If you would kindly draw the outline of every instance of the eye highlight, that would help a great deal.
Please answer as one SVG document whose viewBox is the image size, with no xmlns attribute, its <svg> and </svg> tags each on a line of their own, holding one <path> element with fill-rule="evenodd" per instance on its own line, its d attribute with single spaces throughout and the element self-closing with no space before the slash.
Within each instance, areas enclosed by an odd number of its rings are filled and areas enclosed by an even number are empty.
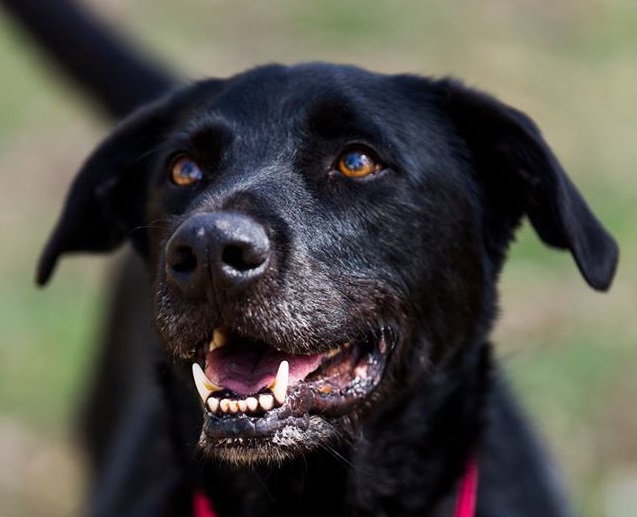
<svg viewBox="0 0 637 517">
<path fill-rule="evenodd" d="M 175 158 L 170 165 L 170 179 L 172 183 L 178 186 L 183 187 L 191 186 L 199 182 L 203 178 L 203 174 L 200 168 L 194 160 L 187 155 L 182 155 Z"/>
<path fill-rule="evenodd" d="M 380 171 L 383 167 L 372 157 L 372 153 L 366 151 L 362 149 L 351 149 L 342 153 L 338 159 L 337 166 L 339 172 L 348 177 L 355 178 L 361 178 Z"/>
</svg>

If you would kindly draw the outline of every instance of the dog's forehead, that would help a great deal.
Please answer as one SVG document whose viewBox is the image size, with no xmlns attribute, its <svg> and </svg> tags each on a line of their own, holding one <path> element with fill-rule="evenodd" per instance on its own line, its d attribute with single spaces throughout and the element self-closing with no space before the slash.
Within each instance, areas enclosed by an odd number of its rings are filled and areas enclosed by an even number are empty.
<svg viewBox="0 0 637 517">
<path fill-rule="evenodd" d="M 362 96 L 371 97 L 374 91 L 382 93 L 382 85 L 389 77 L 351 66 L 316 63 L 311 63 L 292 66 L 272 65 L 257 68 L 229 79 L 226 86 L 219 96 L 215 104 L 225 107 L 229 105 L 242 106 L 253 109 L 258 106 L 283 109 L 289 112 L 311 104 L 313 100 L 335 97 L 352 103 Z"/>
<path fill-rule="evenodd" d="M 216 141 L 222 148 L 231 145 L 240 156 L 237 160 L 249 160 L 255 152 L 264 160 L 293 155 L 303 146 L 313 145 L 320 141 L 338 142 L 342 145 L 351 142 L 364 142 L 382 151 L 404 159 L 411 157 L 422 165 L 438 160 L 440 151 L 450 148 L 449 142 L 454 139 L 454 134 L 440 108 L 438 93 L 431 80 L 414 76 L 393 76 L 368 71 L 353 66 L 318 63 L 308 63 L 293 66 L 275 65 L 262 66 L 227 79 L 221 86 L 215 85 L 204 91 L 175 129 L 179 136 L 196 140 L 196 135 L 202 135 L 201 142 Z"/>
<path fill-rule="evenodd" d="M 318 63 L 311 63 L 292 66 L 270 65 L 257 68 L 230 78 L 225 83 L 221 90 L 212 92 L 194 116 L 191 126 L 196 127 L 213 122 L 244 130 L 247 125 L 252 133 L 262 128 L 269 132 L 275 127 L 278 132 L 284 130 L 304 130 L 308 125 L 315 126 L 326 123 L 326 118 L 333 115 L 341 126 L 351 123 L 380 131 L 386 126 L 386 119 L 399 111 L 404 119 L 413 111 L 401 109 L 408 100 L 394 83 L 394 77 L 367 71 L 353 66 Z"/>
</svg>

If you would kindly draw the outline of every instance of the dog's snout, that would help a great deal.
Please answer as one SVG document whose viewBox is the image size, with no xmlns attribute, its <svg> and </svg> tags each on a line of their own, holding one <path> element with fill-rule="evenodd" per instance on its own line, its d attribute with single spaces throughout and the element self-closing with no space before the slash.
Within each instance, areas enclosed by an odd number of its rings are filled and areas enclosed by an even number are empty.
<svg viewBox="0 0 637 517">
<path fill-rule="evenodd" d="M 271 249 L 270 241 L 263 226 L 248 216 L 228 213 L 202 213 L 191 217 L 179 226 L 166 245 L 166 272 L 168 279 L 188 297 L 204 297 L 210 288 L 231 287 L 246 287 L 261 277 L 266 271 Z"/>
</svg>

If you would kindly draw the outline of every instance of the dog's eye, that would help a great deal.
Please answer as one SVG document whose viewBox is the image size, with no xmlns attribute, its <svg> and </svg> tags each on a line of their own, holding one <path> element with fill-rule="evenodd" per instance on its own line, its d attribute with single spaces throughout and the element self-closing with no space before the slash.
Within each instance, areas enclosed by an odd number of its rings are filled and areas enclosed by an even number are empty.
<svg viewBox="0 0 637 517">
<path fill-rule="evenodd" d="M 189 156 L 182 155 L 174 159 L 170 167 L 170 179 L 176 186 L 192 186 L 201 180 L 203 176 L 201 169 L 199 167 Z"/>
<path fill-rule="evenodd" d="M 344 175 L 348 177 L 357 178 L 364 177 L 379 171 L 382 169 L 381 164 L 374 160 L 369 152 L 365 152 L 364 150 L 350 150 L 343 153 L 339 158 L 337 164 L 338 170 Z"/>
</svg>

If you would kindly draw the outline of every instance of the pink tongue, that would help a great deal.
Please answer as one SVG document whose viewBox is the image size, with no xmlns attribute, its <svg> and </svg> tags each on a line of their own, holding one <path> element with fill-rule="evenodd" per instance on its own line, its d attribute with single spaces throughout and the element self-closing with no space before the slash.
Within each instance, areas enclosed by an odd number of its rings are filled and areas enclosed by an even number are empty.
<svg viewBox="0 0 637 517">
<path fill-rule="evenodd" d="M 207 354 L 205 368 L 205 374 L 214 384 L 243 396 L 252 395 L 271 385 L 274 380 L 281 361 L 287 360 L 289 364 L 289 386 L 303 379 L 318 367 L 323 357 L 319 354 L 306 356 L 288 354 L 269 348 L 251 346 L 229 345 L 215 350 Z"/>
</svg>

